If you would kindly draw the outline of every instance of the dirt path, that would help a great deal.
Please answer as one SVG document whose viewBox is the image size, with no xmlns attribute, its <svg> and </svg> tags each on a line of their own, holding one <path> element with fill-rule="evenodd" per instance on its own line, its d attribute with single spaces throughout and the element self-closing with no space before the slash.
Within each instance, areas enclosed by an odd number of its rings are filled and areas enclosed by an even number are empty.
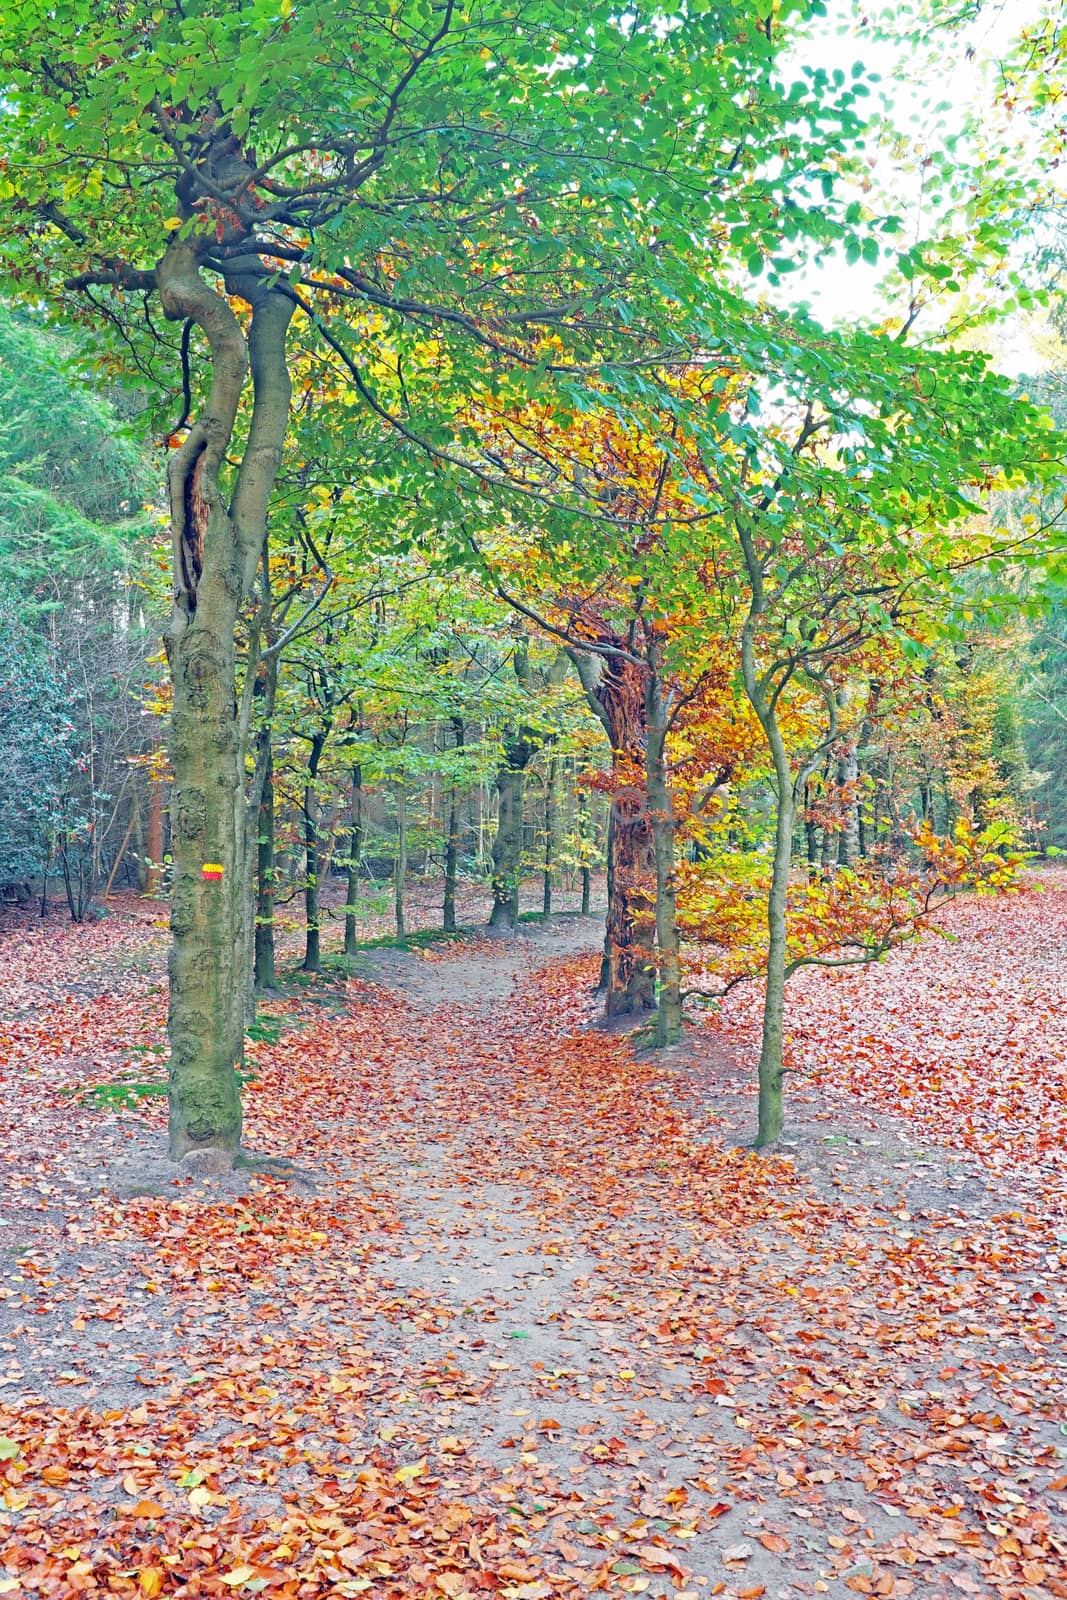
<svg viewBox="0 0 1067 1600">
<path fill-rule="evenodd" d="M 95 1585 L 119 1593 L 443 1596 L 542 1600 L 609 1592 L 665 1596 L 1011 1596 L 1067 1595 L 1064 1282 L 1051 1239 L 1011 1206 L 980 1164 L 813 1082 L 796 1085 L 794 1147 L 771 1159 L 736 1148 L 751 1115 L 745 1048 L 706 1030 L 666 1058 L 644 1057 L 592 1025 L 598 926 L 569 919 L 510 945 L 475 944 L 426 955 L 374 952 L 341 1007 L 293 999 L 271 1008 L 280 1037 L 255 1047 L 257 1079 L 247 1090 L 249 1144 L 295 1157 L 313 1177 L 313 1190 L 245 1175 L 183 1179 L 158 1158 L 161 1117 L 77 1108 L 63 1092 L 107 1052 L 85 1021 L 86 1057 L 43 1052 L 39 1013 L 18 1074 L 0 1079 L 5 1211 L 17 1221 L 0 1279 L 0 1452 L 19 1452 L 0 1466 L 0 1592 L 68 1595 Z M 130 1041 L 159 1027 L 159 997 L 150 970 L 96 1002 L 105 1038 L 113 1004 Z M 83 999 L 54 998 L 50 1036 L 60 1041 Z"/>
</svg>

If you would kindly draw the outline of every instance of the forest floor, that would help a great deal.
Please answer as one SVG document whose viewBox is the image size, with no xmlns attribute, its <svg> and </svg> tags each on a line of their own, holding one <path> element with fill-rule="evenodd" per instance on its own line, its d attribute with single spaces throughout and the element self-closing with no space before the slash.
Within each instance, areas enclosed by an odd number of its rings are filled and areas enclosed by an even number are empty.
<svg viewBox="0 0 1067 1600">
<path fill-rule="evenodd" d="M 866 1595 L 1041 1600 L 1067 1594 L 1067 890 L 1054 877 L 1044 893 L 956 905 L 945 916 L 956 943 L 932 937 L 864 974 L 810 972 L 792 986 L 788 1138 L 773 1156 L 750 1152 L 756 994 L 741 996 L 663 1055 L 595 1025 L 596 921 L 567 916 L 501 944 L 470 937 L 413 951 L 379 948 L 291 991 L 262 1009 L 245 1096 L 248 1149 L 292 1157 L 297 1178 L 182 1172 L 162 1159 L 165 1113 L 158 1097 L 124 1109 L 102 1085 L 163 1072 L 163 934 L 158 907 L 130 900 L 92 927 L 8 925 L 0 948 L 0 1594 L 238 1595 L 535 1600 L 623 1593 L 680 1599 Z"/>
</svg>

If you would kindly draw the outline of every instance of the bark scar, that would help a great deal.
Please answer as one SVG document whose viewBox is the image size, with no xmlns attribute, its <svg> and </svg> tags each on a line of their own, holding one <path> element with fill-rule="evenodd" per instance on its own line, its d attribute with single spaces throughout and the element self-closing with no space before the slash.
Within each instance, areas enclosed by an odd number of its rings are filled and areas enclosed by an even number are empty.
<svg viewBox="0 0 1067 1600">
<path fill-rule="evenodd" d="M 196 611 L 197 587 L 203 568 L 204 544 L 210 509 L 209 504 L 201 492 L 200 483 L 206 444 L 202 443 L 185 474 L 183 485 L 183 511 L 181 537 L 179 542 L 182 585 L 188 596 L 190 612 Z"/>
</svg>

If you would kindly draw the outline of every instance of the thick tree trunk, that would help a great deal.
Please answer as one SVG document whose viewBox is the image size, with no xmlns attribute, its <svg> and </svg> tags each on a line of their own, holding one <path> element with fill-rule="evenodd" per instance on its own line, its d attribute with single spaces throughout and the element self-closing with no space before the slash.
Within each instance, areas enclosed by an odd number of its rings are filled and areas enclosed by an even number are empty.
<svg viewBox="0 0 1067 1600">
<path fill-rule="evenodd" d="M 255 921 L 254 965 L 255 989 L 260 992 L 269 992 L 277 988 L 274 929 L 275 869 L 275 819 L 271 733 L 269 724 L 260 729 L 258 740 L 265 748 L 263 754 L 265 770 L 262 795 L 260 800 L 257 845 L 257 891 Z"/>
<path fill-rule="evenodd" d="M 212 246 L 207 235 L 171 242 L 156 275 L 165 316 L 195 322 L 205 336 L 210 352 L 211 384 L 203 410 L 170 460 L 168 472 L 175 583 L 173 612 L 165 637 L 174 690 L 171 743 L 174 780 L 172 811 L 173 880 L 170 971 L 170 1149 L 173 1159 L 206 1147 L 237 1154 L 242 1124 L 238 1071 L 243 1058 L 246 996 L 251 993 L 251 842 L 258 819 L 258 796 L 247 796 L 245 777 L 255 662 L 250 662 L 239 707 L 235 636 L 265 550 L 267 511 L 286 434 L 290 391 L 284 348 L 293 302 L 270 287 L 270 275 L 257 258 L 229 264 L 225 295 L 208 286 L 200 276 L 200 262 Z M 231 503 L 226 505 L 220 485 L 250 362 L 253 382 L 253 407 Z M 240 296 L 253 307 L 247 344 L 226 295 Z"/>
<path fill-rule="evenodd" d="M 653 833 L 646 792 L 626 784 L 614 796 L 613 869 L 607 919 L 608 982 L 605 1013 L 609 1018 L 639 1014 L 656 1009 L 655 908 L 655 854 Z"/>
<path fill-rule="evenodd" d="M 172 816 L 173 891 L 172 895 L 169 1028 L 171 1048 L 171 1153 L 176 1158 L 197 1147 L 214 1146 L 236 1153 L 240 1143 L 241 1111 L 237 1069 L 242 1061 L 244 1026 L 242 951 L 244 797 L 234 688 L 236 673 L 233 642 L 239 613 L 229 586 L 218 579 L 200 582 L 195 611 L 167 641 L 174 690 L 171 743 L 175 782 Z"/>
<path fill-rule="evenodd" d="M 352 782 L 349 833 L 349 852 L 347 868 L 346 910 L 344 932 L 344 948 L 346 956 L 358 955 L 358 944 L 356 914 L 359 876 L 364 832 L 362 814 L 362 771 L 360 763 L 355 763 L 352 768 Z"/>
<path fill-rule="evenodd" d="M 656 1007 L 655 908 L 655 852 L 644 781 L 647 739 L 644 672 L 638 664 L 618 654 L 598 658 L 588 652 L 570 652 L 590 704 L 607 731 L 612 751 L 613 798 L 608 840 L 608 905 L 605 948 L 601 987 L 606 989 L 605 1011 L 608 1018 L 645 1013 Z M 603 642 L 615 648 L 624 642 L 602 627 Z"/>
</svg>

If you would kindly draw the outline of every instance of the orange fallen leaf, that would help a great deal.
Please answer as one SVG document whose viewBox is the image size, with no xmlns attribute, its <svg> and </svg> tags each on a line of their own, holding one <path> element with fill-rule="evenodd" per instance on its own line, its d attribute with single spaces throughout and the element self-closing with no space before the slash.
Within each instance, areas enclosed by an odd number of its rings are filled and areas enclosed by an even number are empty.
<svg viewBox="0 0 1067 1600">
<path fill-rule="evenodd" d="M 774 1533 L 763 1533 L 758 1536 L 758 1541 L 766 1550 L 776 1553 L 787 1553 L 790 1549 L 790 1540 L 782 1535 Z"/>
</svg>

